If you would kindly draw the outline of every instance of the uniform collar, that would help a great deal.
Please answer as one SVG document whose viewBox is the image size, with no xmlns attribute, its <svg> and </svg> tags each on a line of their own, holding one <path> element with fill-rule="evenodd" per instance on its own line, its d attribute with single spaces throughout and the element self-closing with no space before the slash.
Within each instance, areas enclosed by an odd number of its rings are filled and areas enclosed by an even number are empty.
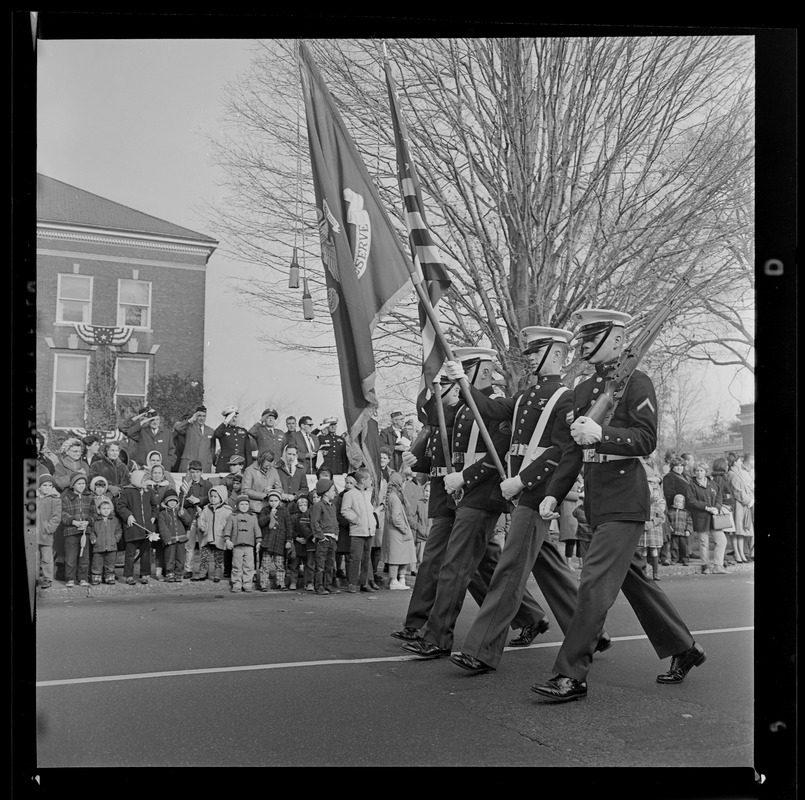
<svg viewBox="0 0 805 800">
<path fill-rule="evenodd" d="M 557 374 L 548 375 L 538 376 L 537 380 L 537 384 L 540 385 L 546 384 L 552 382 L 559 382 L 561 377 Z"/>
</svg>

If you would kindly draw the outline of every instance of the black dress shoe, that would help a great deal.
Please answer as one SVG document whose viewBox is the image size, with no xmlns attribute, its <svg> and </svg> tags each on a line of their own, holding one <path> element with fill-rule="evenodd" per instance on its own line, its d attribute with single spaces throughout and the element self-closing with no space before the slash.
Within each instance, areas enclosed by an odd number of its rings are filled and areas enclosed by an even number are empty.
<svg viewBox="0 0 805 800">
<path fill-rule="evenodd" d="M 587 695 L 587 686 L 586 682 L 560 675 L 556 675 L 544 684 L 536 684 L 532 685 L 531 690 L 552 702 L 565 702 L 582 698 Z"/>
<path fill-rule="evenodd" d="M 373 588 L 371 584 L 367 584 L 367 585 L 361 587 L 360 591 L 363 592 L 369 592 L 369 593 L 377 591 L 377 589 Z"/>
<path fill-rule="evenodd" d="M 418 640 L 422 637 L 420 637 L 417 629 L 405 626 L 401 630 L 392 632 L 390 635 L 395 638 L 405 641 L 413 641 Z"/>
<path fill-rule="evenodd" d="M 694 644 L 690 649 L 672 657 L 670 668 L 667 672 L 657 676 L 656 681 L 663 684 L 680 683 L 684 680 L 688 672 L 695 666 L 700 666 L 706 659 L 706 655 L 701 646 L 694 642 Z"/>
<path fill-rule="evenodd" d="M 458 652 L 450 655 L 448 660 L 458 666 L 465 670 L 472 675 L 484 673 L 490 671 L 494 671 L 494 668 L 477 659 L 469 655 Z"/>
<path fill-rule="evenodd" d="M 547 618 L 543 618 L 542 620 L 534 625 L 527 626 L 522 628 L 519 635 L 508 642 L 508 646 L 513 647 L 524 647 L 531 644 L 537 635 L 547 632 L 550 626 Z"/>
<path fill-rule="evenodd" d="M 607 633 L 603 633 L 600 637 L 597 645 L 594 652 L 603 652 L 609 649 L 613 645 L 611 638 Z"/>
<path fill-rule="evenodd" d="M 419 640 L 407 642 L 401 646 L 405 650 L 423 658 L 436 658 L 451 654 L 451 650 L 448 648 L 443 649 L 438 647 L 434 644 L 419 638 Z"/>
</svg>

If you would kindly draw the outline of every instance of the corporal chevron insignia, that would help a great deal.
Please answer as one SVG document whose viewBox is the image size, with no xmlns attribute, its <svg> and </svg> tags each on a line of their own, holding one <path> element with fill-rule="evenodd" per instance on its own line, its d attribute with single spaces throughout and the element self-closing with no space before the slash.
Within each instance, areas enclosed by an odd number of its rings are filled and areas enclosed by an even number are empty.
<svg viewBox="0 0 805 800">
<path fill-rule="evenodd" d="M 119 346 L 125 344 L 131 337 L 133 330 L 133 326 L 103 326 L 91 325 L 83 323 L 75 323 L 76 332 L 81 339 L 88 344 L 95 345 L 106 345 Z"/>
<path fill-rule="evenodd" d="M 640 411 L 642 408 L 647 407 L 653 412 L 651 413 L 657 413 L 653 405 L 648 397 L 647 397 L 636 407 L 636 411 Z"/>
</svg>

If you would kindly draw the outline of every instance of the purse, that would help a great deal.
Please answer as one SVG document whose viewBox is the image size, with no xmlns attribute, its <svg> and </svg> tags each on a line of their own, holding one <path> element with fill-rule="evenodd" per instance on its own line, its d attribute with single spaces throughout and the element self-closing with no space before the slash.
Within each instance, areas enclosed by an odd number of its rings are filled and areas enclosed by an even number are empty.
<svg viewBox="0 0 805 800">
<path fill-rule="evenodd" d="M 722 530 L 733 527 L 732 515 L 728 513 L 716 514 L 711 516 L 711 530 Z"/>
</svg>

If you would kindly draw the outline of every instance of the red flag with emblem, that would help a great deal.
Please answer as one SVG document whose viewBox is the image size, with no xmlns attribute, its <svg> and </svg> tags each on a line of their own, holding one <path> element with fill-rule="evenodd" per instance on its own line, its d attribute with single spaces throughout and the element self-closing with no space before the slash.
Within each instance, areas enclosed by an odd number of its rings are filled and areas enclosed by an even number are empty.
<svg viewBox="0 0 805 800">
<path fill-rule="evenodd" d="M 375 476 L 380 465 L 374 461 L 378 443 L 371 441 L 377 434 L 376 427 L 367 424 L 377 403 L 375 389 L 376 371 L 372 340 L 372 332 L 381 316 L 389 311 L 411 288 L 412 265 L 400 242 L 359 153 L 306 46 L 300 42 L 298 51 L 304 98 L 319 230 L 330 314 L 332 318 L 338 356 L 345 416 L 349 439 L 361 449 L 366 463 Z"/>
</svg>

